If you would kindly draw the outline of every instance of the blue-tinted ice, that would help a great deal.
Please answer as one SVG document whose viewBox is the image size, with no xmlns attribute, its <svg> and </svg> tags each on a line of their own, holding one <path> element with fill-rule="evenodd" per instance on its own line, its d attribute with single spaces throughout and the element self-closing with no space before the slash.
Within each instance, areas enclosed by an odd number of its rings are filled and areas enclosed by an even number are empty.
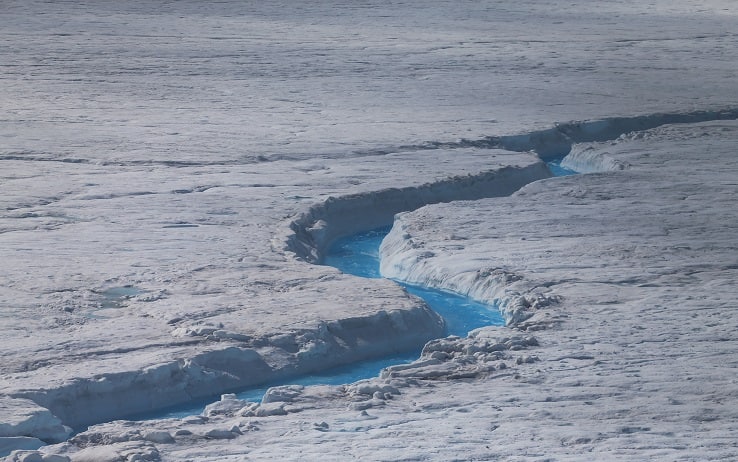
<svg viewBox="0 0 738 462">
<path fill-rule="evenodd" d="M 548 161 L 547 164 L 548 168 L 554 176 L 565 176 L 574 175 L 579 173 L 575 171 L 561 166 L 561 161 L 562 163 L 563 158 L 559 158 Z"/>
</svg>

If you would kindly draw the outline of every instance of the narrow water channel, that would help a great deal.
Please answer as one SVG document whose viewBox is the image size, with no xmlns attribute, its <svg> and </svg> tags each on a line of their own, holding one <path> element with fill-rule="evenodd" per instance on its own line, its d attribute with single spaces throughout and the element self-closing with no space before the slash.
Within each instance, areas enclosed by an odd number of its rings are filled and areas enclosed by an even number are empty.
<svg viewBox="0 0 738 462">
<path fill-rule="evenodd" d="M 563 158 L 558 158 L 547 161 L 547 165 L 549 169 L 554 176 L 565 176 L 574 175 L 579 173 L 575 171 L 561 166 L 561 161 L 562 163 Z"/>
<path fill-rule="evenodd" d="M 396 281 L 410 293 L 421 298 L 435 311 L 444 318 L 446 325 L 445 335 L 467 336 L 468 332 L 476 328 L 493 325 L 504 325 L 504 320 L 496 307 L 482 304 L 461 295 L 425 287 L 412 286 Z M 335 267 L 345 273 L 367 278 L 381 278 L 379 267 L 379 246 L 391 227 L 384 227 L 341 238 L 334 242 L 323 260 L 323 264 Z M 302 385 L 338 385 L 378 376 L 381 369 L 393 365 L 410 362 L 418 358 L 420 350 L 382 358 L 364 361 L 303 376 L 280 382 L 271 382 L 236 394 L 239 399 L 255 402 L 260 401 L 267 389 L 274 386 L 291 384 Z M 162 412 L 141 416 L 137 420 L 156 418 L 179 418 L 201 413 L 204 407 L 213 400 L 209 399 L 179 407 L 169 412 Z M 560 158 L 546 162 L 554 176 L 564 176 L 577 173 L 560 166 Z"/>
<path fill-rule="evenodd" d="M 410 293 L 424 299 L 428 305 L 446 320 L 446 335 L 466 336 L 469 331 L 479 327 L 491 325 L 504 325 L 504 320 L 497 309 L 457 294 L 424 287 L 413 286 L 398 282 Z M 324 260 L 324 264 L 335 267 L 345 273 L 368 278 L 380 278 L 379 267 L 379 247 L 384 237 L 389 232 L 390 228 L 386 227 L 354 235 L 337 240 L 331 247 Z"/>
<path fill-rule="evenodd" d="M 424 299 L 428 305 L 446 320 L 446 335 L 466 336 L 469 331 L 476 328 L 491 325 L 504 325 L 504 321 L 499 311 L 493 307 L 478 303 L 466 297 L 433 289 L 400 284 L 410 293 Z M 260 401 L 268 388 L 278 385 L 294 384 L 301 385 L 338 385 L 378 376 L 381 369 L 393 365 L 411 362 L 419 357 L 420 350 L 365 361 L 322 371 L 280 382 L 273 382 L 238 393 L 237 398 L 256 402 Z M 335 267 L 345 273 L 368 278 L 380 278 L 379 267 L 379 248 L 383 238 L 391 228 L 385 227 L 346 237 L 338 240 L 333 244 L 324 260 L 323 264 Z M 138 416 L 136 420 L 154 418 L 179 418 L 201 413 L 205 405 L 211 403 L 212 399 L 196 403 L 190 403 L 185 407 L 179 407 L 169 412 Z"/>
</svg>

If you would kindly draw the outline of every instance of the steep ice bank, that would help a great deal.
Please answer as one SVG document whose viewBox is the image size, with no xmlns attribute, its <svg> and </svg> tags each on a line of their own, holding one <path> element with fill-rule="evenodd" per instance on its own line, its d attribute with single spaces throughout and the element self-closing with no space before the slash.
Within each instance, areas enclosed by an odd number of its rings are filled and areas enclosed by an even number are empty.
<svg viewBox="0 0 738 462">
<path fill-rule="evenodd" d="M 256 353 L 269 365 L 259 376 L 265 380 L 327 366 L 321 355 L 330 354 L 337 364 L 370 354 L 380 354 L 370 342 L 346 342 L 351 338 L 362 338 L 358 335 L 333 336 L 327 339 L 314 335 L 319 329 L 294 338 L 271 336 L 254 349 L 253 338 L 237 329 L 186 324 L 175 329 L 185 341 L 177 348 L 214 341 L 230 343 L 226 348 L 213 348 L 214 344 L 189 356 L 192 360 L 179 360 L 150 363 L 139 370 L 95 374 L 93 378 L 82 377 L 35 390 L 16 390 L 12 396 L 32 399 L 48 408 L 67 425 L 76 426 L 119 417 L 128 412 L 136 413 L 252 384 L 256 381 L 252 372 L 257 369 L 249 367 L 248 377 L 230 366 L 241 364 Z M 386 222 L 395 211 L 410 209 L 427 203 L 501 195 L 537 178 L 543 178 L 549 175 L 542 163 L 531 162 L 527 165 L 502 169 L 503 174 L 490 170 L 477 175 L 467 174 L 440 181 L 424 183 L 401 189 L 380 189 L 376 192 L 365 192 L 348 194 L 319 203 L 290 221 L 272 241 L 276 246 L 308 261 L 319 261 L 327 245 L 337 236 Z M 556 301 L 556 297 L 546 292 L 524 293 L 520 291 L 500 293 L 501 288 L 520 280 L 514 272 L 478 269 L 461 276 L 441 275 L 433 281 L 424 276 L 418 282 L 463 293 L 483 302 L 498 301 L 509 323 L 521 322 L 537 309 Z M 437 328 L 426 313 L 427 322 L 410 321 L 405 324 L 414 327 L 428 325 L 427 334 Z M 413 337 L 408 331 L 394 336 L 416 344 L 425 341 L 420 337 Z M 153 390 L 151 401 L 135 395 L 137 386 L 141 390 Z M 602 169 L 604 164 L 589 159 L 591 169 Z M 427 259 L 433 257 L 425 251 L 412 258 Z M 116 396 L 127 397 L 127 401 L 112 399 Z M 237 356 L 235 361 L 225 360 L 233 354 Z M 96 409 L 94 413 L 86 413 L 82 409 Z M 317 342 L 310 342 L 311 336 L 318 338 Z M 341 350 L 331 350 L 330 344 L 335 346 Z M 605 130 L 609 137 L 615 134 Z M 187 377 L 182 383 L 178 378 Z M 34 431 L 24 432 L 33 436 Z"/>
<path fill-rule="evenodd" d="M 48 443 L 57 443 L 65 440 L 71 432 L 70 428 L 62 424 L 61 420 L 55 416 L 47 409 L 42 407 L 30 400 L 0 396 L 0 447 L 0 458 L 15 449 L 36 449 Z"/>
<path fill-rule="evenodd" d="M 333 197 L 311 207 L 308 211 L 289 221 L 287 225 L 291 232 L 277 237 L 274 242 L 280 249 L 294 253 L 297 257 L 312 263 L 320 262 L 327 249 L 336 238 L 392 224 L 395 214 L 404 211 L 413 210 L 428 204 L 461 200 L 474 200 L 483 198 L 507 196 L 526 184 L 539 179 L 551 177 L 543 162 L 537 162 L 529 165 L 505 167 L 476 174 L 453 177 L 422 185 L 388 189 L 366 193 Z"/>
<path fill-rule="evenodd" d="M 408 292 L 423 299 L 435 312 L 442 316 L 446 324 L 444 335 L 466 336 L 470 331 L 479 327 L 502 324 L 502 320 L 496 307 L 477 303 L 470 299 L 451 292 L 436 290 L 429 287 L 410 286 L 399 282 Z M 367 278 L 381 278 L 380 271 L 379 248 L 389 229 L 385 227 L 354 235 L 337 240 L 331 247 L 324 260 L 324 264 L 333 266 L 345 273 Z"/>
<path fill-rule="evenodd" d="M 425 248 L 406 230 L 403 215 L 399 214 L 391 230 L 380 247 L 381 261 L 380 271 L 383 276 L 417 285 L 433 287 L 458 293 L 483 303 L 498 305 L 508 325 L 518 323 L 529 318 L 536 310 L 557 302 L 559 297 L 542 287 L 533 288 L 527 287 L 521 276 L 516 273 L 493 267 L 480 269 L 477 261 L 463 258 L 445 266 L 439 266 L 433 258 L 435 253 Z M 468 141 L 461 144 L 485 145 L 517 151 L 534 150 L 541 158 L 550 159 L 561 153 L 566 153 L 560 163 L 561 167 L 581 173 L 590 173 L 626 170 L 631 166 L 627 161 L 614 157 L 603 147 L 604 141 L 626 141 L 650 129 L 670 124 L 692 124 L 705 121 L 734 119 L 738 117 L 738 110 L 702 111 L 678 114 L 655 114 L 628 118 L 620 117 L 594 121 L 562 123 L 551 129 L 513 136 L 492 137 L 475 142 Z M 450 248 L 464 246 L 463 239 L 451 232 L 448 237 Z"/>
<path fill-rule="evenodd" d="M 232 394 L 223 394 L 221 399 L 207 406 L 202 415 L 142 422 L 111 422 L 95 426 L 64 443 L 44 448 L 35 454 L 70 456 L 75 460 L 114 461 L 132 459 L 137 456 L 144 460 L 188 459 L 199 460 L 204 457 L 208 460 L 243 460 L 245 454 L 255 460 L 319 460 L 317 454 L 285 453 L 282 445 L 304 431 L 311 436 L 320 434 L 333 441 L 350 436 L 366 439 L 368 432 L 382 433 L 396 426 L 381 416 L 386 412 L 398 412 L 397 405 L 406 422 L 429 410 L 434 419 L 445 416 L 439 405 L 420 397 L 418 403 L 407 406 L 407 397 L 419 391 L 433 395 L 443 392 L 443 388 L 461 379 L 485 378 L 489 380 L 503 379 L 538 363 L 539 359 L 532 351 L 539 344 L 534 336 L 512 334 L 496 328 L 472 331 L 467 338 L 451 337 L 428 342 L 416 362 L 386 368 L 379 377 L 339 386 L 312 386 L 288 385 L 269 389 L 260 402 L 245 401 Z M 260 447 L 268 441 L 279 444 L 283 449 L 272 455 L 259 454 Z M 447 406 L 454 398 L 445 395 L 444 402 Z M 461 400 L 470 399 L 468 395 L 458 395 Z M 460 409 L 458 414 L 468 413 L 468 409 Z M 338 455 L 329 460 L 345 460 Z"/>
<path fill-rule="evenodd" d="M 513 275 L 494 295 L 503 298 L 526 297 L 531 294 L 562 298 L 558 304 L 534 311 L 518 328 L 534 330 L 543 348 L 524 392 L 511 391 L 526 380 L 490 386 L 515 403 L 508 412 L 490 412 L 500 424 L 493 437 L 514 447 L 490 450 L 487 461 L 516 457 L 515 448 L 529 447 L 556 459 L 643 460 L 734 460 L 737 445 L 724 439 L 736 426 L 736 409 L 729 405 L 738 392 L 735 378 L 738 316 L 735 306 L 738 209 L 735 205 L 737 121 L 725 121 L 676 126 L 665 126 L 642 133 L 627 134 L 612 142 L 587 144 L 582 151 L 605 155 L 630 165 L 628 169 L 533 183 L 510 198 L 434 205 L 398 217 L 397 249 L 405 255 L 387 255 L 402 264 L 403 274 L 442 285 L 450 281 L 468 289 L 476 267 Z M 535 443 L 510 443 L 521 430 L 537 436 Z M 496 407 L 503 401 L 486 394 Z M 487 382 L 469 387 L 481 391 Z"/>
<path fill-rule="evenodd" d="M 738 118 L 738 108 L 726 108 L 717 110 L 703 110 L 688 112 L 660 113 L 623 117 L 615 117 L 583 121 L 574 121 L 558 123 L 553 127 L 514 135 L 490 136 L 477 139 L 462 139 L 456 142 L 428 142 L 416 145 L 407 145 L 396 148 L 400 150 L 423 150 L 469 148 L 494 148 L 517 152 L 534 151 L 544 160 L 561 157 L 569 153 L 573 145 L 578 143 L 601 142 L 614 140 L 627 133 L 645 131 L 665 125 L 688 124 L 719 120 L 732 120 Z"/>
<path fill-rule="evenodd" d="M 655 441 L 650 428 L 655 425 L 667 444 L 693 426 L 678 424 L 680 416 L 695 414 L 694 420 L 710 405 L 708 420 L 699 420 L 704 437 L 719 445 L 730 419 L 712 419 L 718 412 L 710 402 L 712 394 L 722 401 L 732 394 L 730 369 L 705 366 L 702 356 L 712 355 L 717 341 L 722 350 L 733 345 L 728 334 L 735 326 L 733 317 L 696 327 L 688 321 L 726 306 L 719 293 L 732 285 L 734 235 L 734 207 L 723 207 L 734 198 L 733 171 L 710 171 L 710 184 L 700 178 L 674 182 L 674 178 L 692 162 L 716 152 L 731 160 L 734 139 L 713 142 L 705 152 L 697 148 L 705 144 L 700 127 L 684 127 L 684 139 L 670 133 L 672 126 L 655 131 L 681 143 L 667 152 L 643 142 L 635 151 L 627 147 L 641 135 L 626 135 L 614 146 L 606 146 L 613 156 L 633 164 L 632 168 L 603 174 L 536 182 L 510 198 L 436 205 L 398 216 L 426 260 L 435 259 L 438 266 L 464 270 L 463 264 L 485 268 L 497 266 L 512 276 L 506 288 L 524 296 L 529 288 L 544 290 L 543 296 L 565 295 L 559 307 L 539 306 L 538 319 L 515 326 L 524 329 L 546 329 L 532 336 L 480 341 L 494 331 L 485 329 L 467 339 L 454 338 L 430 344 L 417 364 L 388 369 L 379 385 L 295 390 L 279 389 L 263 404 L 238 403 L 224 397 L 223 403 L 209 408 L 209 417 L 124 426 L 113 423 L 97 427 L 53 451 L 72 453 L 95 450 L 100 441 L 111 441 L 110 451 L 194 451 L 210 438 L 218 440 L 219 454 L 244 451 L 244 444 L 266 448 L 289 427 L 297 428 L 307 421 L 312 432 L 363 425 L 367 420 L 394 412 L 413 413 L 412 435 L 426 434 L 439 421 L 472 421 L 487 429 L 486 438 L 509 438 L 513 445 L 487 446 L 488 458 L 530 446 L 513 438 L 525 429 L 533 429 L 551 453 L 570 455 L 581 447 L 560 444 L 567 440 L 621 454 L 624 434 L 641 446 Z M 461 388 L 478 403 L 496 403 L 464 411 L 462 417 L 437 412 L 440 405 L 430 397 L 449 388 Z M 685 367 L 692 371 L 688 377 L 709 377 L 727 391 L 712 386 L 710 396 L 689 395 L 703 402 L 694 408 L 673 397 L 688 391 L 682 378 Z M 425 381 L 486 377 L 488 379 L 456 382 L 428 390 Z M 398 437 L 377 427 L 372 430 L 399 444 Z M 670 400 L 667 408 L 649 391 L 653 389 Z M 606 426 L 590 431 L 592 421 L 605 418 Z M 352 435 L 333 432 L 330 438 L 344 441 Z M 178 449 L 154 441 L 169 441 L 176 440 Z M 444 410 L 453 395 L 442 394 Z M 603 217 L 602 206 L 617 211 Z M 680 368 L 663 358 L 679 358 Z M 428 406 L 415 408 L 415 400 L 424 400 Z M 676 292 L 686 283 L 689 296 Z M 359 400 L 352 390 L 368 391 Z M 509 352 L 532 350 L 512 358 Z M 471 450 L 473 442 L 461 442 L 462 447 Z M 600 235 L 609 233 L 617 237 L 603 240 Z M 681 342 L 682 335 L 696 341 Z M 665 411 L 670 419 L 657 419 Z M 499 379 L 492 388 L 487 380 Z M 402 391 L 399 398 L 390 386 Z M 564 211 L 570 219 L 558 219 Z M 630 188 L 622 188 L 625 177 Z"/>
<path fill-rule="evenodd" d="M 267 380 L 317 367 L 328 367 L 325 361 L 309 362 L 310 352 L 324 351 L 320 328 L 304 330 L 309 334 L 255 336 L 234 323 L 237 313 L 231 316 L 219 315 L 220 320 L 209 324 L 176 321 L 173 333 L 178 333 L 175 355 L 138 355 L 143 360 L 141 368 L 128 368 L 116 358 L 106 364 L 98 361 L 88 375 L 66 380 L 60 376 L 62 368 L 44 368 L 58 378 L 33 389 L 12 389 L 13 396 L 28 397 L 48 406 L 67 425 L 77 426 L 161 407 L 247 385 L 254 382 L 253 376 L 246 377 L 230 367 L 253 358 L 255 350 L 270 367 L 262 378 Z M 388 222 L 395 211 L 411 209 L 429 202 L 503 195 L 532 180 L 549 176 L 542 163 L 532 163 L 508 168 L 499 177 L 495 168 L 479 174 L 462 174 L 447 180 L 422 182 L 403 189 L 381 188 L 376 192 L 349 193 L 315 205 L 280 228 L 273 242 L 278 250 L 291 252 L 308 261 L 318 261 L 329 242 L 337 236 L 350 233 L 362 228 Z M 464 293 L 485 302 L 498 298 L 509 322 L 521 321 L 531 310 L 556 300 L 545 293 L 527 294 L 523 297 L 513 294 L 507 299 L 495 288 L 516 278 L 515 274 L 474 271 L 460 280 L 438 286 Z M 336 364 L 377 353 L 366 342 L 348 343 L 341 336 L 328 339 L 328 344 L 348 349 L 332 356 Z M 136 397 L 126 403 L 112 398 L 136 393 L 134 384 L 153 391 L 151 400 Z M 596 132 L 612 137 L 616 133 L 601 122 L 567 125 L 581 127 L 599 127 Z M 425 313 L 423 322 L 409 322 L 413 327 L 428 326 L 427 336 L 439 329 Z M 83 403 L 100 405 L 98 413 L 84 415 L 77 409 L 93 408 Z M 406 332 L 396 337 L 422 344 L 423 338 L 410 338 Z M 293 367 L 295 361 L 303 361 L 304 369 Z M 235 353 L 239 353 L 237 361 L 225 361 Z M 326 285 L 328 278 L 315 280 L 316 284 Z M 397 179 L 386 178 L 384 182 L 397 184 Z M 617 118 L 619 127 L 630 126 Z M 130 359 L 138 354 L 133 351 L 125 355 Z M 39 379 L 31 379 L 30 383 L 43 384 Z M 520 136 L 528 140 L 542 136 Z M 468 291 L 469 287 L 477 287 L 478 292 Z M 439 165 L 439 170 L 447 170 L 448 166 Z M 335 287 L 344 286 L 336 280 Z M 182 387 L 181 377 L 187 377 Z M 166 324 L 161 331 L 167 332 Z"/>
<path fill-rule="evenodd" d="M 381 259 L 381 274 L 386 277 L 403 281 L 409 284 L 432 287 L 457 293 L 485 304 L 498 306 L 507 324 L 517 324 L 530 317 L 537 310 L 556 302 L 558 297 L 539 292 L 524 294 L 507 290 L 509 285 L 520 280 L 521 276 L 507 270 L 492 267 L 479 269 L 481 261 L 464 257 L 455 260 L 450 257 L 446 266 L 439 266 L 434 259 L 438 254 L 434 251 L 426 249 L 406 228 L 403 215 L 400 215 L 380 247 Z M 452 247 L 454 242 L 462 239 L 451 233 L 446 237 L 450 242 L 447 247 Z"/>
<path fill-rule="evenodd" d="M 189 358 L 118 374 L 100 374 L 91 379 L 79 378 L 51 389 L 19 391 L 13 395 L 25 398 L 45 407 L 50 417 L 61 419 L 64 424 L 77 429 L 92 424 L 210 397 L 219 392 L 241 389 L 268 381 L 273 381 L 326 368 L 330 364 L 337 365 L 412 349 L 441 334 L 443 330 L 443 321 L 420 303 L 403 307 L 398 301 L 397 308 L 379 311 L 370 316 L 350 317 L 323 323 L 315 330 L 307 330 L 298 335 L 286 333 L 263 340 L 255 345 L 246 339 L 237 347 L 225 332 L 214 329 L 211 334 L 231 346 L 200 353 Z M 11 429 L 15 435 L 31 435 L 52 443 L 55 439 L 46 436 L 46 423 L 42 427 L 37 419 L 24 426 Z"/>
<path fill-rule="evenodd" d="M 607 153 L 590 146 L 574 145 L 569 154 L 564 157 L 561 162 L 561 167 L 576 171 L 582 173 L 589 173 L 624 170 L 630 167 L 627 162 L 616 159 Z"/>
</svg>

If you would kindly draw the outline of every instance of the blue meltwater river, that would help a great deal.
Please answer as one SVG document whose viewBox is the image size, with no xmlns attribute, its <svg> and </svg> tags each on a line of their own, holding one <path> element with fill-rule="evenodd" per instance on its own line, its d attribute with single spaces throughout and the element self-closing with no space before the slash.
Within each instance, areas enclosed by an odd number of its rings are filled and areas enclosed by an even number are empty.
<svg viewBox="0 0 738 462">
<path fill-rule="evenodd" d="M 483 326 L 504 324 L 504 320 L 496 308 L 481 304 L 460 295 L 427 288 L 411 286 L 402 284 L 409 292 L 424 299 L 428 305 L 446 320 L 446 335 L 466 336 L 470 330 Z M 258 387 L 249 389 L 237 394 L 239 399 L 257 402 L 261 400 L 267 389 L 273 386 L 290 384 L 307 385 L 325 384 L 330 385 L 338 385 L 378 376 L 381 369 L 393 365 L 410 362 L 418 358 L 420 350 L 365 361 L 293 378 L 287 381 L 268 383 Z M 386 227 L 361 233 L 340 239 L 333 244 L 324 260 L 323 264 L 333 266 L 345 273 L 368 278 L 380 278 L 379 267 L 379 247 L 384 236 L 388 233 L 390 228 Z M 205 405 L 211 403 L 212 399 L 177 407 L 167 412 L 143 415 L 138 418 L 179 418 L 201 413 Z"/>
<path fill-rule="evenodd" d="M 410 293 L 421 298 L 435 311 L 443 317 L 446 323 L 446 335 L 466 336 L 468 332 L 476 328 L 491 325 L 504 325 L 504 319 L 495 307 L 479 303 L 461 295 L 428 288 L 408 285 L 398 282 Z M 391 228 L 385 227 L 345 237 L 334 242 L 324 259 L 323 264 L 335 267 L 345 273 L 367 278 L 381 278 L 379 270 L 379 248 L 383 238 Z M 420 350 L 398 355 L 360 362 L 310 375 L 295 378 L 286 383 L 303 385 L 322 384 L 338 385 L 378 376 L 381 369 L 392 365 L 410 362 L 418 358 Z M 276 384 L 269 385 L 237 394 L 239 398 L 254 401 L 260 400 L 267 388 Z"/>
<path fill-rule="evenodd" d="M 407 285 L 398 281 L 408 292 L 421 298 L 435 311 L 444 318 L 446 325 L 446 335 L 466 336 L 468 332 L 476 328 L 493 325 L 504 325 L 504 320 L 496 307 L 479 303 L 460 295 L 424 287 Z M 273 386 L 290 384 L 303 385 L 340 385 L 378 376 L 381 369 L 393 365 L 410 362 L 418 358 L 420 350 L 397 355 L 369 360 L 293 378 L 287 381 L 267 383 L 261 386 L 249 389 L 237 394 L 239 399 L 257 402 L 261 400 L 267 389 Z M 385 227 L 342 238 L 333 243 L 322 264 L 335 267 L 345 273 L 367 278 L 381 278 L 379 270 L 379 248 L 383 238 L 389 231 L 391 227 Z M 160 412 L 139 417 L 143 419 L 150 418 L 177 418 L 201 413 L 205 405 L 211 403 L 212 399 L 205 401 L 189 403 L 168 412 Z M 577 173 L 559 166 L 560 160 L 553 160 L 548 162 L 549 167 L 555 176 L 571 175 Z"/>
<path fill-rule="evenodd" d="M 497 309 L 474 301 L 466 297 L 456 294 L 423 287 L 412 286 L 400 283 L 408 292 L 425 300 L 428 305 L 446 320 L 446 335 L 466 336 L 469 331 L 479 327 L 491 325 L 503 325 L 504 321 Z M 388 227 L 366 232 L 340 239 L 334 243 L 324 260 L 324 264 L 333 266 L 345 273 L 368 278 L 380 278 L 379 267 L 379 247 L 383 238 L 390 231 Z"/>
</svg>

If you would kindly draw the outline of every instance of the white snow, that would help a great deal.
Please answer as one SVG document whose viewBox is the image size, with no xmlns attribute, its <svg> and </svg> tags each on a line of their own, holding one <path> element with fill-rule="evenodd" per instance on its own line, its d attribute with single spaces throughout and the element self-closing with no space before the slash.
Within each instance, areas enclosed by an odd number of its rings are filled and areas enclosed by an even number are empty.
<svg viewBox="0 0 738 462">
<path fill-rule="evenodd" d="M 5 1 L 0 16 L 0 190 L 0 327 L 0 454 L 11 460 L 423 460 L 643 460 L 735 460 L 735 370 L 736 141 L 738 8 L 728 0 L 583 1 L 271 2 L 49 2 Z M 140 423 L 112 419 L 205 396 L 217 396 L 242 386 L 421 345 L 441 332 L 441 320 L 391 282 L 361 280 L 315 264 L 334 237 L 389 223 L 396 212 L 453 199 L 400 216 L 385 246 L 385 273 L 502 302 L 511 327 L 478 329 L 467 339 L 437 340 L 427 345 L 418 363 L 390 368 L 378 379 L 340 387 L 298 387 L 272 390 L 262 403 L 241 403 L 226 394 L 202 416 Z M 554 180 L 531 150 L 544 157 L 569 153 L 563 165 L 598 173 Z M 74 427 L 110 420 L 64 442 L 34 450 L 42 443 L 58 443 Z"/>
</svg>

